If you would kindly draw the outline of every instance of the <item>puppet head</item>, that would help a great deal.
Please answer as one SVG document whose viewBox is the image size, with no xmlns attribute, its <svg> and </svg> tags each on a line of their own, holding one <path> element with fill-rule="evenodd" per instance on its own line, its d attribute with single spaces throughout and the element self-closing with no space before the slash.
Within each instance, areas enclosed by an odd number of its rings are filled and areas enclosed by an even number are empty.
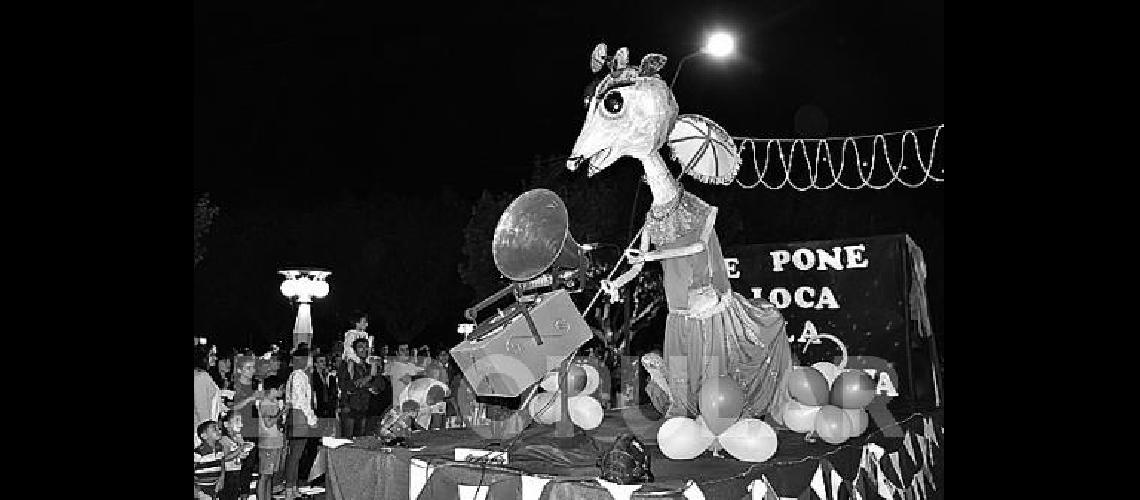
<svg viewBox="0 0 1140 500">
<path fill-rule="evenodd" d="M 588 177 L 601 171 L 623 156 L 643 157 L 658 150 L 664 143 L 677 117 L 678 106 L 668 85 L 657 73 L 665 65 L 666 57 L 659 54 L 645 55 L 637 67 L 628 66 L 628 50 L 623 47 L 611 57 L 606 57 L 606 44 L 597 44 L 591 56 L 591 69 L 596 73 L 607 67 L 610 71 L 596 86 L 587 101 L 587 112 L 585 122 L 573 148 L 567 167 L 573 172 L 581 163 L 589 161 Z"/>
</svg>

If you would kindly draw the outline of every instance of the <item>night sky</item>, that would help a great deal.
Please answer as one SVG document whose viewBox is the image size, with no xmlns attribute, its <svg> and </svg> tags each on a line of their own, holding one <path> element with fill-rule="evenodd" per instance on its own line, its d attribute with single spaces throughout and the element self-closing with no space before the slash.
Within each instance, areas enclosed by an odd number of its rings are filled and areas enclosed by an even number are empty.
<svg viewBox="0 0 1140 500">
<path fill-rule="evenodd" d="M 709 31 L 726 28 L 737 36 L 737 56 L 724 62 L 700 56 L 687 61 L 674 89 L 681 112 L 709 116 L 734 136 L 778 137 L 863 135 L 944 124 L 944 27 L 942 2 L 882 0 L 699 2 L 406 2 L 397 10 L 384 1 L 349 7 L 340 2 L 240 2 L 207 0 L 194 2 L 194 196 L 206 193 L 222 210 L 206 240 L 207 259 L 195 269 L 195 332 L 232 345 L 259 344 L 287 336 L 293 318 L 288 303 L 277 293 L 275 269 L 290 263 L 331 268 L 334 294 L 314 307 L 315 329 L 343 331 L 348 311 L 368 304 L 337 292 L 337 271 L 365 250 L 340 255 L 325 247 L 366 246 L 369 229 L 338 228 L 337 207 L 388 200 L 419 200 L 449 208 L 407 215 L 428 230 L 447 233 L 429 239 L 435 247 L 455 241 L 434 264 L 453 266 L 461 259 L 462 229 L 482 191 L 518 192 L 536 157 L 567 156 L 583 120 L 582 91 L 592 77 L 587 58 L 596 43 L 629 48 L 632 63 L 651 51 L 670 57 L 661 73 L 668 81 L 681 57 L 698 49 Z M 787 220 L 765 233 L 758 215 L 746 221 L 739 244 L 905 232 L 913 234 L 926 253 L 937 332 L 941 330 L 941 302 L 943 186 L 914 188 L 893 187 L 885 191 L 849 193 L 736 190 L 733 199 L 764 198 L 766 203 L 827 203 L 835 212 L 883 214 L 880 220 L 846 228 Z M 433 344 L 436 330 L 452 336 L 462 308 L 479 299 L 454 274 L 454 284 L 439 289 L 439 318 L 415 343 Z M 797 123 L 797 112 L 819 109 L 824 119 Z M 257 234 L 301 234 L 280 241 Z"/>
</svg>

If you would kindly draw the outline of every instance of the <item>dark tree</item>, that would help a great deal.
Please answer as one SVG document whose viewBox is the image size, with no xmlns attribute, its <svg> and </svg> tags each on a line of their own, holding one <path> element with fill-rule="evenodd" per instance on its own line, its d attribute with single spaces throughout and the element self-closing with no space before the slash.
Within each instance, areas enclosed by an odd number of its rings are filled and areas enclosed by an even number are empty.
<svg viewBox="0 0 1140 500">
<path fill-rule="evenodd" d="M 462 248 L 463 260 L 459 265 L 458 271 L 462 282 L 472 289 L 477 300 L 490 295 L 504 286 L 505 282 L 494 263 L 491 249 L 494 229 L 500 216 L 513 200 L 515 195 L 507 193 L 492 193 L 485 189 L 479 199 L 474 203 L 469 220 L 463 231 L 464 243 Z"/>
<path fill-rule="evenodd" d="M 200 262 L 204 259 L 206 250 L 205 251 L 204 239 L 210 229 L 211 224 L 221 209 L 210 202 L 208 193 L 203 193 L 195 203 L 194 226 L 194 266 L 197 267 Z"/>
</svg>

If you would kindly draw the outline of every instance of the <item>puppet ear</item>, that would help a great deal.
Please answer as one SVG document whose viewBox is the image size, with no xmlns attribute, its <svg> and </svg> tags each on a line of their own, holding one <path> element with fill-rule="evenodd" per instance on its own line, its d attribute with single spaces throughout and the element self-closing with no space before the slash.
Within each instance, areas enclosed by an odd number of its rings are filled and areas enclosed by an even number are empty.
<svg viewBox="0 0 1140 500">
<path fill-rule="evenodd" d="M 590 64 L 592 72 L 596 73 L 600 71 L 606 62 L 607 47 L 605 43 L 598 43 L 591 54 Z"/>
<path fill-rule="evenodd" d="M 611 70 L 615 71 L 624 68 L 628 66 L 628 50 L 626 47 L 622 47 L 616 52 L 611 61 Z"/>
<path fill-rule="evenodd" d="M 659 54 L 646 54 L 643 58 L 640 63 L 639 71 L 642 76 L 649 76 L 656 75 L 665 64 L 667 60 L 666 56 Z"/>
</svg>

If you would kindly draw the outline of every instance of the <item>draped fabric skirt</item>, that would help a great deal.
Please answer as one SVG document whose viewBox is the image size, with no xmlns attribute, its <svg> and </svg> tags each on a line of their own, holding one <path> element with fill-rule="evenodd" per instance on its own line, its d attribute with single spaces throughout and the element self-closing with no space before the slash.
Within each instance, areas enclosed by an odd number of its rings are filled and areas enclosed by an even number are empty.
<svg viewBox="0 0 1140 500">
<path fill-rule="evenodd" d="M 787 387 L 788 377 L 794 362 L 785 330 L 786 321 L 775 308 L 762 309 L 757 302 L 730 291 L 721 295 L 719 303 L 712 309 L 700 315 L 693 315 L 685 311 L 671 311 L 667 317 L 663 353 L 671 400 L 654 384 L 649 395 L 657 407 L 668 416 L 699 416 L 699 396 L 703 381 L 709 378 L 725 375 L 732 376 L 738 383 L 744 395 L 743 417 L 758 418 L 768 413 L 778 423 L 782 424 L 782 407 L 791 398 Z"/>
</svg>

